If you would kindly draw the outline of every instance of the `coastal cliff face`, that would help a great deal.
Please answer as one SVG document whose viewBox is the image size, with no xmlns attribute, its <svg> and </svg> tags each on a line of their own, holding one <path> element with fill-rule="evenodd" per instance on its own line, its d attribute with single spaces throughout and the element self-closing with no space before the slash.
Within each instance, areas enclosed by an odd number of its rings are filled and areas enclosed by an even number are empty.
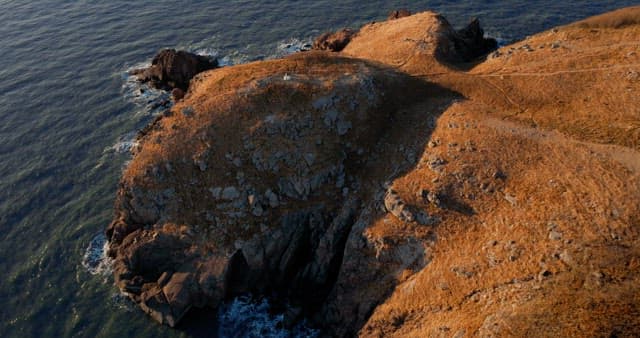
<svg viewBox="0 0 640 338">
<path fill-rule="evenodd" d="M 640 8 L 630 8 L 545 32 L 491 53 L 484 61 L 476 58 L 493 48 L 495 41 L 485 39 L 477 21 L 457 32 L 437 13 L 425 12 L 367 25 L 349 35 L 340 52 L 319 51 L 299 53 L 283 59 L 222 68 L 201 73 L 191 80 L 186 97 L 141 133 L 131 162 L 123 174 L 115 206 L 115 216 L 107 231 L 117 285 L 156 320 L 174 327 L 191 307 L 213 306 L 243 292 L 276 297 L 289 302 L 291 322 L 304 316 L 334 336 L 510 336 L 639 335 L 640 322 L 640 175 L 640 46 Z"/>
</svg>

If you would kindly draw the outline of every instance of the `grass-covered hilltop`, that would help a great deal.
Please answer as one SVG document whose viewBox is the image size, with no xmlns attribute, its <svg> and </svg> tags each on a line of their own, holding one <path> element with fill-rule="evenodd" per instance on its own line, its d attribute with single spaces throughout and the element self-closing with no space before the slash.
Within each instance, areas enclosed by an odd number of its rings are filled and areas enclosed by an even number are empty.
<svg viewBox="0 0 640 338">
<path fill-rule="evenodd" d="M 197 74 L 184 89 L 184 75 L 194 76 L 188 66 L 209 69 L 216 65 L 171 50 L 156 58 L 151 69 L 138 71 L 142 79 L 174 92 L 175 105 L 140 133 L 132 161 L 123 174 L 115 205 L 115 216 L 107 231 L 117 286 L 157 321 L 174 327 L 192 307 L 217 307 L 222 301 L 247 293 L 276 298 L 288 304 L 285 323 L 293 324 L 304 317 L 329 336 L 386 336 L 409 337 L 452 336 L 640 336 L 640 7 L 627 8 L 547 31 L 498 49 L 495 40 L 485 38 L 477 20 L 457 31 L 438 13 L 395 11 L 388 20 L 321 36 L 312 50 L 277 59 L 209 70 Z"/>
</svg>

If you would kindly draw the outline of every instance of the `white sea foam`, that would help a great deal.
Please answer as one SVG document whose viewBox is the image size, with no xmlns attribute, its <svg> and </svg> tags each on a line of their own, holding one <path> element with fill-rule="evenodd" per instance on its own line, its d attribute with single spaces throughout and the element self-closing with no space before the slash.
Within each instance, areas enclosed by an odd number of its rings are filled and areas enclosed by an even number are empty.
<svg viewBox="0 0 640 338">
<path fill-rule="evenodd" d="M 138 107 L 136 114 L 137 116 L 144 115 L 144 116 L 157 114 L 170 107 L 172 103 L 170 95 L 167 91 L 156 89 L 144 83 L 139 82 L 137 77 L 135 75 L 131 75 L 131 71 L 138 69 L 149 67 L 151 63 L 140 63 L 126 69 L 122 74 L 123 82 L 122 88 L 123 96 Z"/>
<path fill-rule="evenodd" d="M 204 56 L 207 56 L 211 58 L 218 58 L 219 56 L 219 51 L 213 48 L 207 47 L 203 47 L 205 48 L 199 48 L 192 51 L 193 53 Z"/>
<path fill-rule="evenodd" d="M 116 292 L 111 295 L 110 300 L 110 304 L 113 306 L 126 312 L 131 312 L 135 310 L 136 309 L 135 305 L 127 295 L 121 292 Z"/>
<path fill-rule="evenodd" d="M 82 266 L 90 273 L 93 275 L 101 275 L 106 276 L 112 274 L 112 260 L 105 254 L 108 247 L 108 242 L 106 237 L 102 232 L 94 236 L 86 249 L 81 262 Z"/>
<path fill-rule="evenodd" d="M 266 299 L 256 300 L 246 296 L 236 298 L 230 303 L 220 307 L 218 318 L 219 322 L 218 337 L 249 337 L 247 338 L 260 337 L 286 338 L 293 337 L 319 337 L 318 331 L 308 327 L 303 323 L 289 330 L 283 328 L 284 315 L 270 315 L 270 305 Z"/>
<path fill-rule="evenodd" d="M 276 50 L 274 54 L 271 58 L 276 58 L 281 57 L 292 54 L 297 52 L 310 50 L 312 46 L 312 42 L 311 38 L 304 39 L 290 38 L 292 39 L 283 40 L 277 43 Z"/>
<path fill-rule="evenodd" d="M 130 154 L 131 150 L 138 146 L 138 142 L 135 140 L 138 133 L 134 132 L 130 132 L 126 134 L 119 137 L 117 142 L 113 145 L 105 149 L 104 152 L 113 152 L 119 154 Z"/>
</svg>

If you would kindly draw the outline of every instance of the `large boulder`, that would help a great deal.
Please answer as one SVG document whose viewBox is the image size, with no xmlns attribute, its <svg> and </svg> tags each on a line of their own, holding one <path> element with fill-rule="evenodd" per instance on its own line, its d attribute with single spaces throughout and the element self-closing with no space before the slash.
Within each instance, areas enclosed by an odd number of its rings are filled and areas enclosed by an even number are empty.
<svg viewBox="0 0 640 338">
<path fill-rule="evenodd" d="M 316 39 L 313 44 L 312 49 L 316 50 L 338 52 L 342 51 L 349 43 L 356 32 L 348 28 L 344 28 L 335 32 L 327 32 L 323 34 Z"/>
<path fill-rule="evenodd" d="M 176 88 L 185 91 L 188 89 L 190 80 L 197 74 L 206 70 L 212 69 L 218 66 L 217 60 L 204 56 L 184 51 L 177 51 L 174 49 L 164 49 L 153 58 L 151 66 L 145 69 L 132 70 L 132 74 L 137 76 L 140 82 L 149 82 L 154 88 L 169 90 Z"/>
</svg>

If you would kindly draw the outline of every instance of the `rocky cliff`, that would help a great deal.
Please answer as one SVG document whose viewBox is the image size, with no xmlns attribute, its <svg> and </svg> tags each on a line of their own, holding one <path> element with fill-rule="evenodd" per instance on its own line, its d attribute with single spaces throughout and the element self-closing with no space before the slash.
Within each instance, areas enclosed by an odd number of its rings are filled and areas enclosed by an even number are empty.
<svg viewBox="0 0 640 338">
<path fill-rule="evenodd" d="M 640 8 L 630 8 L 542 33 L 484 56 L 497 45 L 485 37 L 477 21 L 458 31 L 436 12 L 391 14 L 390 20 L 323 36 L 313 47 L 325 50 L 299 53 L 286 58 L 200 72 L 190 83 L 186 97 L 142 132 L 131 163 L 124 172 L 116 200 L 114 221 L 107 228 L 116 284 L 157 321 L 174 327 L 191 307 L 212 307 L 243 292 L 274 297 L 290 303 L 290 322 L 304 316 L 333 336 L 631 336 L 640 334 L 640 233 L 640 100 L 637 96 L 640 85 Z"/>
</svg>

